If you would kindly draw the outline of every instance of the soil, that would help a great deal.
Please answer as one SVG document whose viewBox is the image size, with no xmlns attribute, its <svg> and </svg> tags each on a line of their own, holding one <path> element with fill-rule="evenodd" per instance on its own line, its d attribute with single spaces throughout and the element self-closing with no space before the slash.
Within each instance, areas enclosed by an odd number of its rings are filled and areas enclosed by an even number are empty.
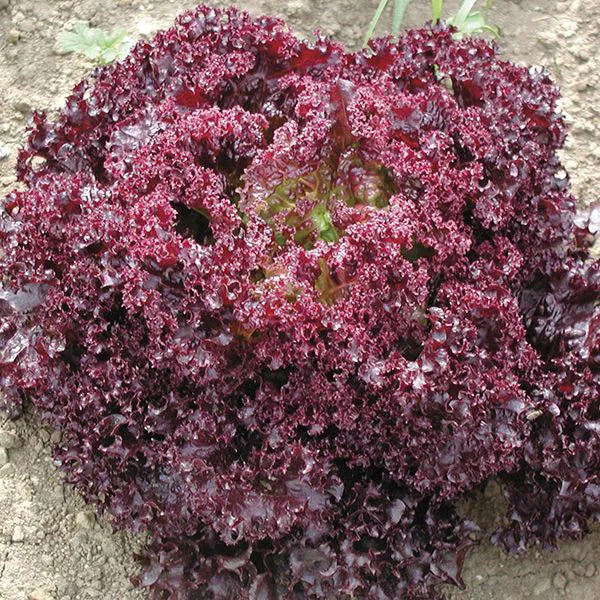
<svg viewBox="0 0 600 600">
<path fill-rule="evenodd" d="M 132 556 L 142 540 L 123 534 L 113 534 L 106 520 L 96 516 L 62 480 L 51 459 L 51 447 L 56 435 L 42 426 L 32 413 L 14 423 L 0 423 L 0 600 L 134 600 L 145 596 L 132 588 L 128 578 L 137 570 Z M 0 196 L 14 186 L 13 169 L 17 151 L 24 139 L 26 122 L 33 106 L 56 110 L 72 87 L 93 65 L 74 55 L 60 56 L 52 52 L 57 33 L 77 20 L 107 29 L 121 27 L 140 37 L 170 24 L 175 14 L 194 5 L 193 1 L 91 0 L 0 0 Z M 517 61 L 548 68 L 564 91 L 563 109 L 572 128 L 562 158 L 572 180 L 574 194 L 583 205 L 595 201 L 600 182 L 600 76 L 595 60 L 600 37 L 600 5 L 594 0 L 493 0 L 488 21 L 501 26 L 503 53 Z M 492 483 L 484 494 L 464 505 L 463 510 L 476 518 L 483 528 L 482 543 L 470 553 L 465 566 L 466 591 L 446 590 L 452 600 L 515 600 L 526 598 L 593 600 L 600 597 L 600 529 L 596 529 L 582 541 L 562 543 L 554 553 L 531 550 L 524 558 L 508 557 L 486 541 L 487 534 L 502 520 L 504 511 L 498 488 Z M 253 13 L 282 14 L 299 33 L 308 36 L 316 27 L 352 46 L 356 47 L 379 0 L 249 0 L 242 6 Z M 407 24 L 416 25 L 428 19 L 430 0 L 414 0 L 407 14 Z M 448 2 L 451 11 L 458 2 Z"/>
</svg>

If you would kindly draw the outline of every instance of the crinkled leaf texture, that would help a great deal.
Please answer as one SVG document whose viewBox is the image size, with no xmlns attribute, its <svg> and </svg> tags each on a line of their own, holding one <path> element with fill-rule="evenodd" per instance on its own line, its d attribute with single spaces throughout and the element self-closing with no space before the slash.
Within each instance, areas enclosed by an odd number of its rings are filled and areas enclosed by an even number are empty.
<svg viewBox="0 0 600 600">
<path fill-rule="evenodd" d="M 546 73 L 517 66 L 498 58 L 495 46 L 474 38 L 457 41 L 443 25 L 405 32 L 399 41 L 383 38 L 357 54 L 322 36 L 311 42 L 297 39 L 280 20 L 200 7 L 179 17 L 174 27 L 138 44 L 123 62 L 100 69 L 76 86 L 56 122 L 37 111 L 17 172 L 26 189 L 8 194 L 1 206 L 0 380 L 6 409 L 16 416 L 25 400 L 34 404 L 41 418 L 64 434 L 54 452 L 68 479 L 120 527 L 151 534 L 138 583 L 155 599 L 364 599 L 433 598 L 442 581 L 461 585 L 460 570 L 476 527 L 455 513 L 456 501 L 494 476 L 503 481 L 510 505 L 509 526 L 494 536 L 512 550 L 582 535 L 600 511 L 600 268 L 588 253 L 598 227 L 597 206 L 579 215 L 556 153 L 565 137 L 557 90 Z"/>
</svg>

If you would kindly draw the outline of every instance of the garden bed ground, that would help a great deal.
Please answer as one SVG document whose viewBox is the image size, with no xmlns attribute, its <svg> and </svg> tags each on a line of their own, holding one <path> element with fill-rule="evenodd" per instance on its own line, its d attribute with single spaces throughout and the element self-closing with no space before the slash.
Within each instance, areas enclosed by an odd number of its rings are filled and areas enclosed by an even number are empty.
<svg viewBox="0 0 600 600">
<path fill-rule="evenodd" d="M 145 597 L 130 586 L 129 576 L 136 571 L 132 556 L 137 541 L 122 535 L 111 536 L 110 526 L 91 512 L 62 482 L 49 457 L 53 434 L 40 426 L 33 414 L 15 423 L 0 423 L 0 600 L 128 600 Z M 178 12 L 195 4 L 191 1 L 91 0 L 0 0 L 0 196 L 14 184 L 13 167 L 18 147 L 23 141 L 26 121 L 32 107 L 58 108 L 72 85 L 80 79 L 91 65 L 74 56 L 56 56 L 52 50 L 57 33 L 77 19 L 108 29 L 118 26 L 140 36 L 169 24 Z M 535 2 L 496 0 L 489 20 L 502 26 L 504 53 L 518 61 L 547 66 L 564 90 L 564 105 L 572 131 L 562 158 L 573 182 L 574 192 L 582 204 L 596 200 L 600 182 L 600 77 L 595 60 L 600 39 L 600 7 L 595 0 L 539 0 Z M 594 600 L 600 588 L 600 530 L 596 529 L 584 541 L 563 543 L 555 553 L 532 551 L 522 560 L 508 557 L 484 540 L 469 556 L 466 567 L 467 592 L 448 591 L 453 600 L 517 600 L 523 598 Z M 295 29 L 307 35 L 316 27 L 356 47 L 378 0 L 249 0 L 241 6 L 255 13 L 264 12 L 284 15 Z M 484 534 L 492 530 L 502 518 L 503 506 L 495 485 L 491 484 L 485 494 L 464 506 L 484 527 Z M 408 24 L 423 23 L 428 13 L 430 0 L 415 0 L 408 14 Z"/>
</svg>

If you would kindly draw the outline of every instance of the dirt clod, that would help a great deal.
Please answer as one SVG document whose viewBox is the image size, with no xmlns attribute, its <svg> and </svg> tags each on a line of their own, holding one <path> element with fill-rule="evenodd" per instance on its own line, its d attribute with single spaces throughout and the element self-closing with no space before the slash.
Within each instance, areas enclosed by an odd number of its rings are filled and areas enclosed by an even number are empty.
<svg viewBox="0 0 600 600">
<path fill-rule="evenodd" d="M 75 521 L 78 527 L 85 529 L 93 529 L 95 522 L 95 517 L 93 512 L 89 511 L 81 511 L 76 514 Z"/>
<path fill-rule="evenodd" d="M 564 590 L 567 584 L 567 578 L 562 572 L 558 572 L 554 577 L 553 579 L 553 583 L 554 587 L 560 590 Z"/>
<path fill-rule="evenodd" d="M 0 478 L 5 477 L 9 477 L 14 474 L 16 470 L 16 469 L 13 463 L 8 463 L 1 467 L 0 468 Z"/>
<path fill-rule="evenodd" d="M 28 595 L 28 600 L 55 600 L 55 597 L 51 593 L 44 589 L 37 589 L 33 591 Z"/>
<path fill-rule="evenodd" d="M 15 434 L 9 431 L 0 430 L 0 448 L 9 449 L 13 449 L 18 448 L 22 446 L 22 440 Z"/>
<path fill-rule="evenodd" d="M 26 116 L 31 112 L 32 108 L 30 104 L 29 103 L 25 101 L 20 100 L 13 103 L 13 108 L 19 113 L 24 116 Z"/>
<path fill-rule="evenodd" d="M 20 543 L 24 541 L 25 539 L 25 534 L 23 528 L 18 525 L 14 527 L 13 532 L 11 539 L 12 543 Z"/>
<path fill-rule="evenodd" d="M 535 584 L 533 591 L 533 596 L 538 597 L 542 596 L 547 597 L 547 593 L 551 590 L 551 583 L 548 579 L 544 579 Z"/>
</svg>

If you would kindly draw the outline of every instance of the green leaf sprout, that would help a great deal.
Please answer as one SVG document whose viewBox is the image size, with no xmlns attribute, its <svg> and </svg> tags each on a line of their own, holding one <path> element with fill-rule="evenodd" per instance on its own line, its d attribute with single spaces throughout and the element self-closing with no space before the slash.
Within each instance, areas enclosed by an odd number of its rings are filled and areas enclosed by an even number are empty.
<svg viewBox="0 0 600 600">
<path fill-rule="evenodd" d="M 454 26 L 457 30 L 454 36 L 457 40 L 466 36 L 475 34 L 490 33 L 495 37 L 499 37 L 500 32 L 498 27 L 487 24 L 482 11 L 471 11 L 478 0 L 465 0 L 456 15 L 447 19 L 448 25 Z"/>
<path fill-rule="evenodd" d="M 79 22 L 74 24 L 72 29 L 59 33 L 54 48 L 56 52 L 60 54 L 78 53 L 103 65 L 125 58 L 131 47 L 133 40 L 125 30 L 119 30 L 108 32 L 98 28 L 92 27 L 87 23 Z"/>
</svg>

